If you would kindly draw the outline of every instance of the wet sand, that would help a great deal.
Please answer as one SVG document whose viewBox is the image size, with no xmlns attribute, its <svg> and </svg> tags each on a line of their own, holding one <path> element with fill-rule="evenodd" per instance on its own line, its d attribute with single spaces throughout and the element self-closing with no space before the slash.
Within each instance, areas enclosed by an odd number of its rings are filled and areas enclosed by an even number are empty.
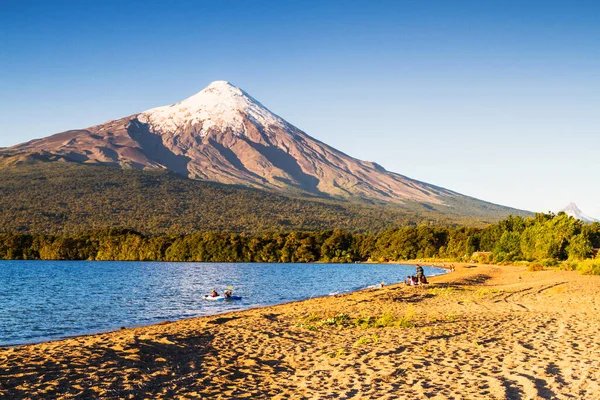
<svg viewBox="0 0 600 400">
<path fill-rule="evenodd" d="M 579 275 L 575 272 L 553 271 L 529 272 L 523 267 L 457 265 L 456 271 L 430 280 L 430 285 L 418 287 L 400 285 L 252 310 L 194 319 L 0 350 L 0 398 L 268 398 L 281 399 L 296 398 L 449 399 L 600 399 L 600 277 Z"/>
</svg>

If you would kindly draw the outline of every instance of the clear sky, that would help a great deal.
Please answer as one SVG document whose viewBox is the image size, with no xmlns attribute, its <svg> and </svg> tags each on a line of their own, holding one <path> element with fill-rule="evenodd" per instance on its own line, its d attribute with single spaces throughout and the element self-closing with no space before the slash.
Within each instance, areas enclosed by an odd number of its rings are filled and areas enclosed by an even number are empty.
<svg viewBox="0 0 600 400">
<path fill-rule="evenodd" d="M 596 1 L 268 1 L 54 1 L 0 0 L 0 148 L 65 130 L 86 127 L 162 105 L 171 104 L 202 90 L 212 80 L 227 80 L 249 92 L 271 110 L 314 137 L 357 158 L 378 162 L 387 169 L 488 201 L 534 211 L 556 211 L 572 201 L 588 214 L 600 219 L 600 4 Z"/>
</svg>

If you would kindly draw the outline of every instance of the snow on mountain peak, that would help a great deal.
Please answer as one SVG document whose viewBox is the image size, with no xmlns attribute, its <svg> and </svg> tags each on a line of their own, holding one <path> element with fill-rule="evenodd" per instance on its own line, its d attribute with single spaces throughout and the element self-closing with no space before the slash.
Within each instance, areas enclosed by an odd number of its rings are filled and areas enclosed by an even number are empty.
<svg viewBox="0 0 600 400">
<path fill-rule="evenodd" d="M 245 134 L 244 117 L 267 128 L 273 124 L 283 129 L 286 124 L 281 118 L 271 112 L 259 102 L 242 90 L 226 81 L 221 80 L 210 83 L 205 89 L 186 99 L 172 105 L 154 108 L 141 113 L 138 117 L 139 122 L 148 123 L 157 133 L 175 133 L 176 131 L 198 126 L 201 136 L 206 136 L 211 128 L 231 129 L 236 134 Z"/>
<path fill-rule="evenodd" d="M 217 80 L 212 82 L 200 92 L 209 91 L 221 91 L 221 95 L 226 95 L 226 93 L 237 94 L 244 92 L 239 88 L 233 85 L 229 82 L 225 80 Z"/>
<path fill-rule="evenodd" d="M 218 87 L 225 86 L 234 87 L 231 83 L 225 80 L 216 80 L 212 82 L 205 88 L 205 89 L 213 87 Z"/>
<path fill-rule="evenodd" d="M 580 213 L 581 211 L 574 202 L 570 202 L 562 211 L 566 211 L 564 212 L 570 211 L 576 213 Z"/>
<path fill-rule="evenodd" d="M 564 209 L 560 210 L 564 212 L 568 215 L 577 219 L 579 219 L 585 222 L 591 222 L 598 221 L 598 220 L 585 214 L 579 209 L 575 203 L 571 202 Z"/>
</svg>

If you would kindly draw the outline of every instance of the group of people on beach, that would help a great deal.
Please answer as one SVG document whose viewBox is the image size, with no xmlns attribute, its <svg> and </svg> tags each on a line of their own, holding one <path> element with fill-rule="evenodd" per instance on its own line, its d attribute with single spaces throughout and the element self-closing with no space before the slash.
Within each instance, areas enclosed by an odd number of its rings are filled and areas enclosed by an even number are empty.
<svg viewBox="0 0 600 400">
<path fill-rule="evenodd" d="M 407 276 L 405 283 L 406 285 L 413 286 L 424 284 L 428 284 L 427 278 L 425 277 L 423 269 L 418 263 L 416 266 L 416 276 Z"/>
</svg>

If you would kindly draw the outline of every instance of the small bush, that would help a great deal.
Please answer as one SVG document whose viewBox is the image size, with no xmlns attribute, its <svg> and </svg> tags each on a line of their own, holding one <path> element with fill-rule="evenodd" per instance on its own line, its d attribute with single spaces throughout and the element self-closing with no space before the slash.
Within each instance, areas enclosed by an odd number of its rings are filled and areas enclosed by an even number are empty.
<svg viewBox="0 0 600 400">
<path fill-rule="evenodd" d="M 600 275 L 600 260 L 596 259 L 589 259 L 582 262 L 581 262 L 577 265 L 577 269 L 581 274 L 588 275 Z"/>
<path fill-rule="evenodd" d="M 371 344 L 375 344 L 379 342 L 379 336 L 375 334 L 374 334 L 369 337 L 365 336 L 362 336 L 358 339 L 357 339 L 353 345 L 353 347 L 357 347 L 362 345 Z"/>
<path fill-rule="evenodd" d="M 479 255 L 474 259 L 478 262 L 476 263 L 485 264 L 490 264 L 492 260 L 492 255 L 491 253 L 489 254 L 483 254 Z"/>
<path fill-rule="evenodd" d="M 370 343 L 370 339 L 366 337 L 359 337 L 361 338 L 357 339 L 353 345 L 353 347 L 355 347 L 366 344 Z"/>
<path fill-rule="evenodd" d="M 457 289 L 453 287 L 433 287 L 428 290 L 428 294 L 430 294 L 436 296 L 449 296 L 455 293 L 458 289 Z"/>
<path fill-rule="evenodd" d="M 414 317 L 414 310 L 410 306 L 403 317 L 398 318 L 390 312 L 386 312 L 382 313 L 380 317 L 375 320 L 372 326 L 377 328 L 390 327 L 395 327 L 408 328 L 416 326 L 412 321 Z"/>
<path fill-rule="evenodd" d="M 373 326 L 378 328 L 383 327 L 388 327 L 395 326 L 396 320 L 395 316 L 390 312 L 385 312 L 381 314 L 381 315 L 375 322 Z"/>
<path fill-rule="evenodd" d="M 410 306 L 403 317 L 398 318 L 392 313 L 388 311 L 382 313 L 379 317 L 367 316 L 363 316 L 353 319 L 347 314 L 339 314 L 329 318 L 326 318 L 315 321 L 315 315 L 313 314 L 298 322 L 295 326 L 297 327 L 315 331 L 325 326 L 337 326 L 338 328 L 354 326 L 361 329 L 395 327 L 413 327 L 416 325 L 411 321 L 414 317 L 414 310 Z"/>
<path fill-rule="evenodd" d="M 372 318 L 370 317 L 360 317 L 356 319 L 355 318 L 354 323 L 357 328 L 366 329 L 371 327 L 372 325 Z"/>
<path fill-rule="evenodd" d="M 454 321 L 458 318 L 456 314 L 449 314 L 445 316 L 445 319 L 448 321 Z"/>
<path fill-rule="evenodd" d="M 349 352 L 344 348 L 338 348 L 337 351 L 328 353 L 328 357 L 332 358 L 336 358 L 349 355 Z"/>
<path fill-rule="evenodd" d="M 321 320 L 322 317 L 318 314 L 313 312 L 309 316 L 305 318 L 305 322 L 316 322 L 320 320 Z"/>
<path fill-rule="evenodd" d="M 415 326 L 415 324 L 410 320 L 403 317 L 396 322 L 395 326 L 403 328 L 411 328 Z"/>
<path fill-rule="evenodd" d="M 557 266 L 559 263 L 557 259 L 553 258 L 549 258 L 541 261 L 542 266 L 546 267 L 550 267 Z"/>
<path fill-rule="evenodd" d="M 528 265 L 528 271 L 542 271 L 544 270 L 544 266 L 542 264 L 535 262 L 532 263 Z"/>
<path fill-rule="evenodd" d="M 569 261 L 565 261 L 560 264 L 560 269 L 562 270 L 569 271 L 573 271 L 577 269 L 578 263 L 579 262 Z"/>
<path fill-rule="evenodd" d="M 296 324 L 296 327 L 304 328 L 310 330 L 314 331 L 318 330 L 321 326 L 345 326 L 349 325 L 351 320 L 349 314 L 339 314 L 333 317 L 328 318 L 324 319 L 317 314 L 314 313 L 309 316 L 305 318 L 300 322 Z"/>
</svg>

